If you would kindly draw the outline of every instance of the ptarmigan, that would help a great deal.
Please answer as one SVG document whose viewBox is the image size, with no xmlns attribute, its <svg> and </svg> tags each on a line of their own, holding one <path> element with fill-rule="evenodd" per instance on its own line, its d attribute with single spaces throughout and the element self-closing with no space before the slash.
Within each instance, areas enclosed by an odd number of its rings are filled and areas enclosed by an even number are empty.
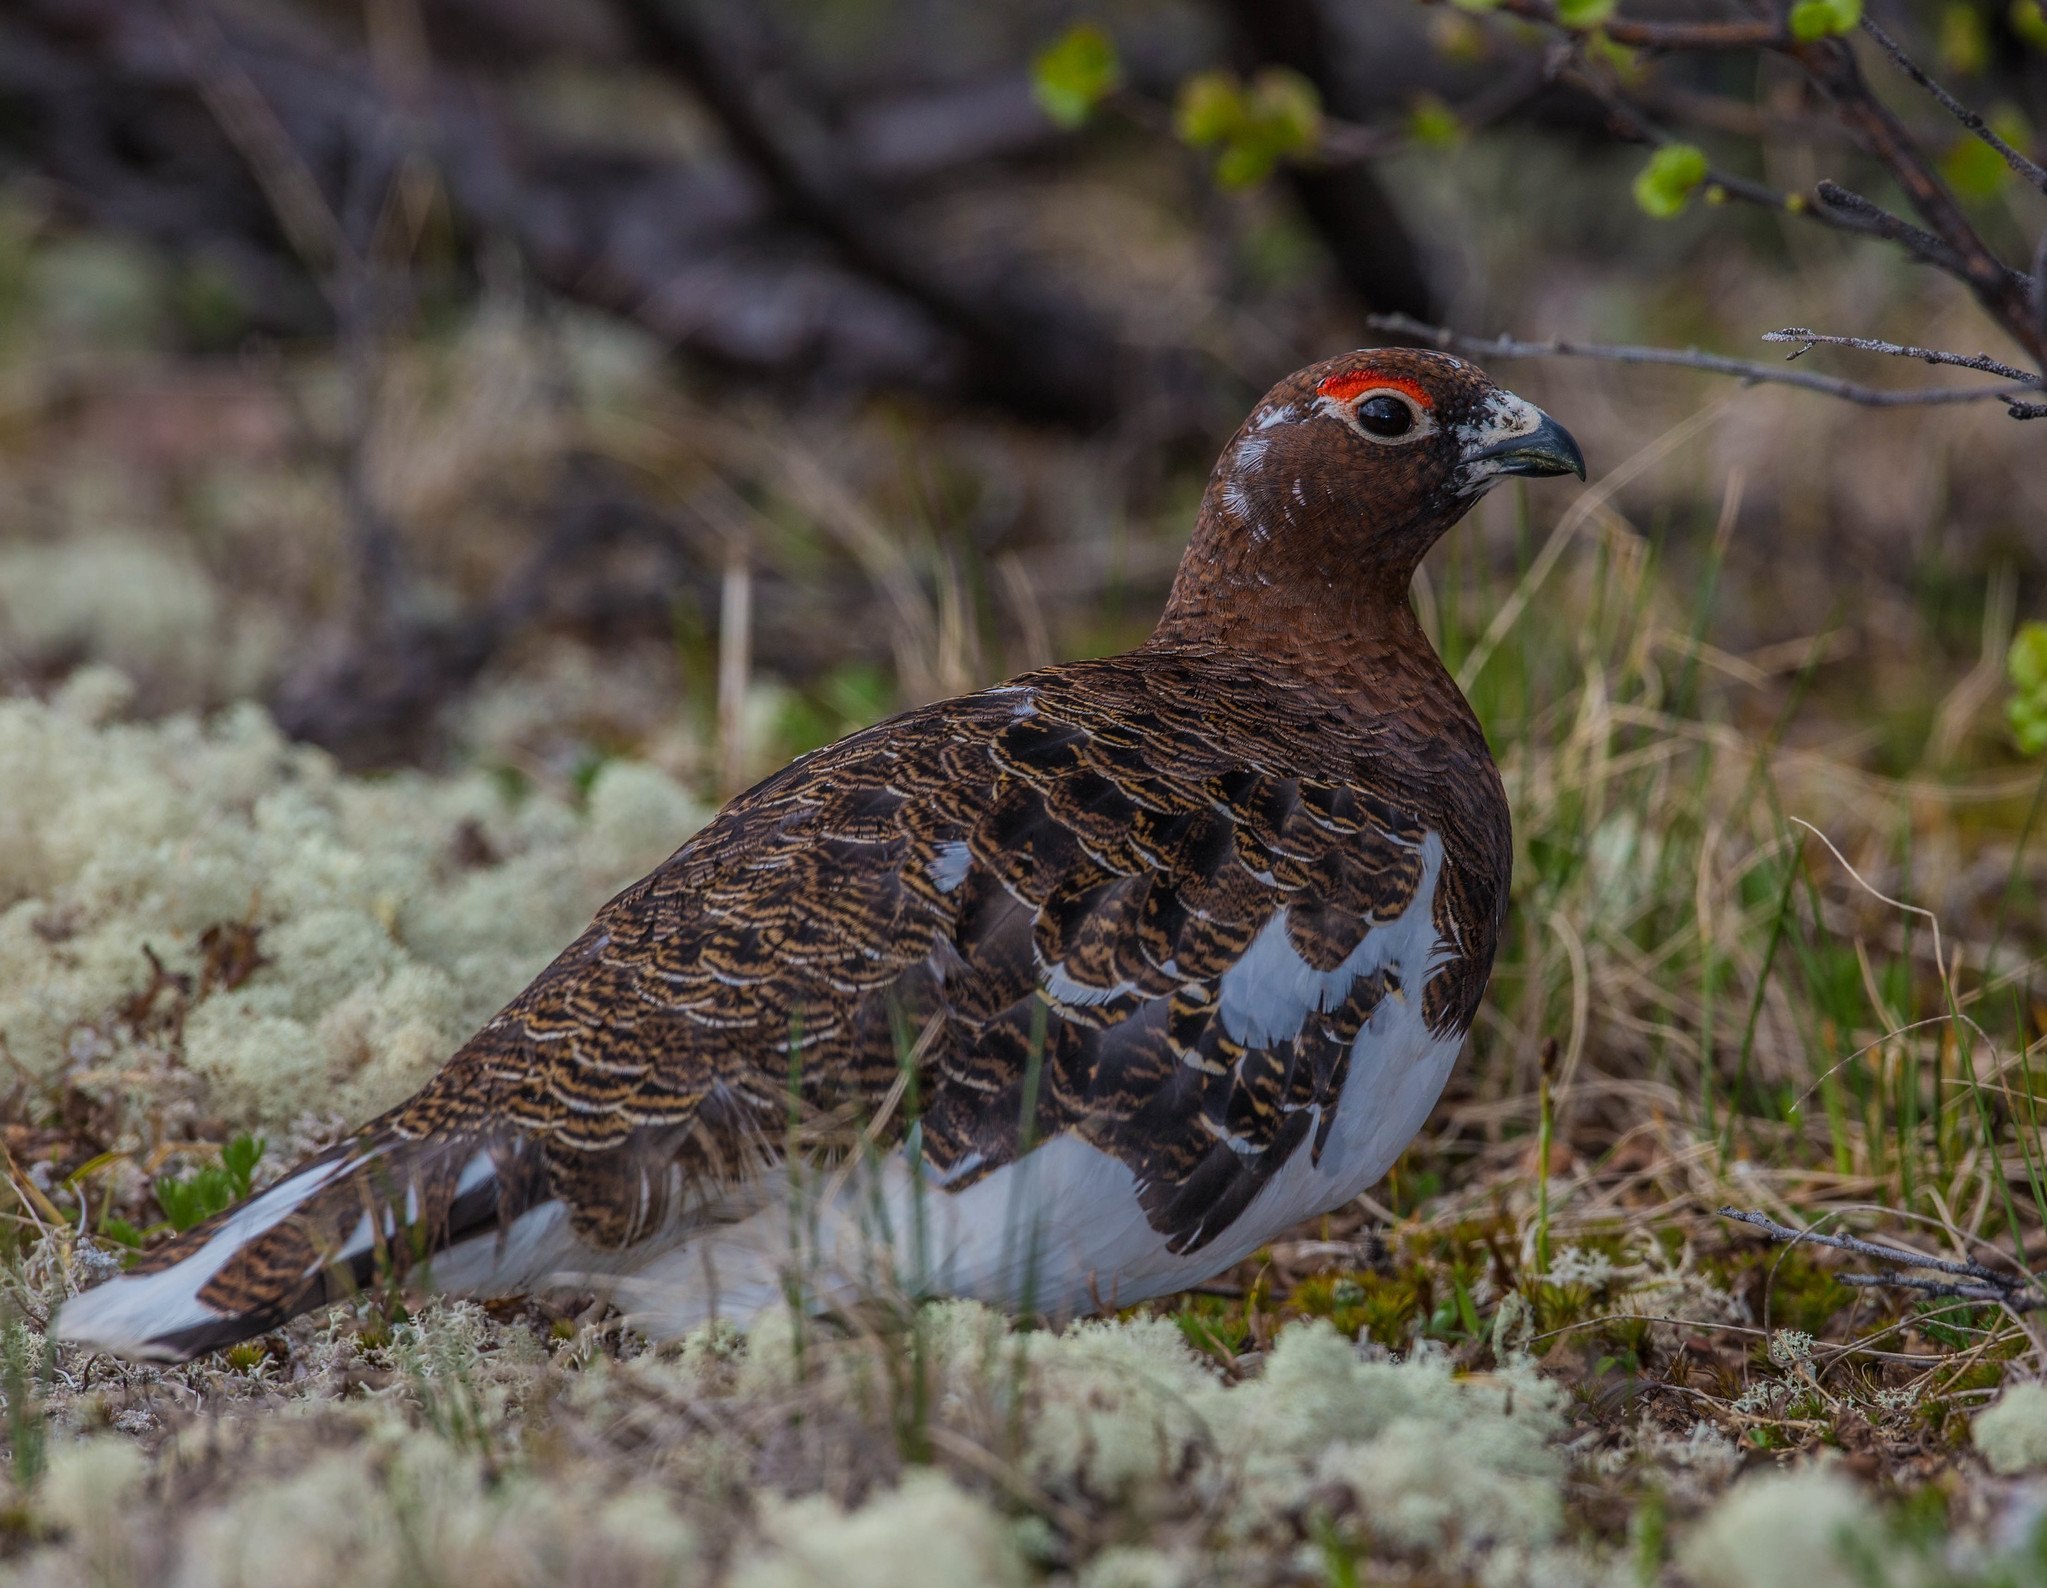
<svg viewBox="0 0 2047 1588">
<path fill-rule="evenodd" d="M 626 890 L 408 1103 L 63 1308 L 60 1337 L 137 1358 L 178 1360 L 236 1341 L 386 1277 L 468 1295 L 597 1288 L 651 1334 L 677 1334 L 715 1315 L 741 1322 L 787 1299 L 828 1311 L 870 1293 L 963 1295 L 1055 1316 L 1124 1305 L 1200 1282 L 1301 1220 L 1347 1202 L 1383 1174 L 1429 1115 L 1480 1002 L 1506 912 L 1511 851 L 1508 807 L 1482 732 L 1409 608 L 1409 581 L 1426 550 L 1501 476 L 1585 473 L 1579 447 L 1557 423 L 1455 357 L 1374 349 L 1315 364 L 1276 385 L 1221 454 L 1161 622 L 1135 652 L 1056 666 L 901 715 L 801 757 L 728 805 L 659 869 Z"/>
</svg>

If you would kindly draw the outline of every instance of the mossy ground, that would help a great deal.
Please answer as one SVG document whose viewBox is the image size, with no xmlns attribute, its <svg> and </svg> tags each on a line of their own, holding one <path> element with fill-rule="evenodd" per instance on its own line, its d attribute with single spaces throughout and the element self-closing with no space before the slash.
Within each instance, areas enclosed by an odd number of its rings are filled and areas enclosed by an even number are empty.
<svg viewBox="0 0 2047 1588">
<path fill-rule="evenodd" d="M 217 1193 L 229 1142 L 261 1136 L 256 1182 L 404 1090 L 738 781 L 895 704 L 1135 638 L 1157 605 L 1205 459 L 1135 481 L 1098 450 L 943 414 L 708 401 L 615 327 L 496 304 L 423 327 L 384 350 L 367 477 L 407 534 L 426 603 L 460 607 L 547 529 L 539 503 L 594 462 L 665 503 L 714 502 L 756 563 L 756 653 L 720 662 L 720 565 L 638 625 L 567 604 L 449 700 L 411 764 L 359 775 L 283 738 L 260 706 L 337 611 L 348 536 L 332 350 L 241 362 L 195 350 L 161 262 L 68 230 L 27 194 L 0 208 L 0 1137 L 7 1183 L 0 1573 L 47 1583 L 1193 1583 L 2018 1583 L 2047 1581 L 2040 1407 L 1998 1394 L 2047 1370 L 2038 1322 L 1997 1308 L 1846 1284 L 1847 1260 L 1771 1244 L 1715 1213 L 1724 1203 L 1987 1260 L 2036 1261 L 2047 1235 L 2040 766 L 2004 734 L 2000 659 L 2047 510 L 2037 439 L 1982 413 L 1873 414 L 1632 372 L 1529 366 L 1512 381 L 1573 424 L 1597 468 L 1585 496 L 1497 495 L 1430 562 L 1417 603 L 1489 727 L 1516 812 L 1515 908 L 1485 1013 L 1432 1125 L 1383 1186 L 1192 1294 L 1059 1334 L 950 1305 L 649 1350 L 588 1297 L 477 1309 L 372 1297 L 191 1367 L 158 1371 L 48 1350 L 49 1306 Z M 1547 291 L 1596 288 L 1615 333 L 1732 338 L 1792 275 L 1707 250 L 1680 310 L 1503 204 L 1489 258 L 1565 257 Z M 1935 343 L 1967 343 L 1966 313 L 1905 272 L 1795 276 L 1799 319 L 1882 305 Z"/>
</svg>

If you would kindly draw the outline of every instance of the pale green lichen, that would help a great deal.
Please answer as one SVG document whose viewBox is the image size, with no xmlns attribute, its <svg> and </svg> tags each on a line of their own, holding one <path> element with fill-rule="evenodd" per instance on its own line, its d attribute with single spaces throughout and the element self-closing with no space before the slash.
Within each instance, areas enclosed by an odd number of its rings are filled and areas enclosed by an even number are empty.
<svg viewBox="0 0 2047 1588">
<path fill-rule="evenodd" d="M 950 1302 L 923 1308 L 916 1321 L 924 1403 L 936 1417 L 1014 1431 L 1016 1462 L 1033 1487 L 1065 1503 L 1112 1507 L 1129 1518 L 1162 1526 L 1197 1502 L 1232 1548 L 1265 1549 L 1297 1533 L 1305 1494 L 1353 1519 L 1343 1524 L 1358 1547 L 1399 1557 L 1474 1563 L 1505 1549 L 1529 1571 L 1553 1556 L 1562 1525 L 1562 1393 L 1522 1362 L 1483 1378 L 1459 1376 L 1444 1355 L 1425 1351 L 1398 1361 L 1361 1349 L 1323 1322 L 1298 1323 L 1281 1331 L 1259 1376 L 1231 1386 L 1189 1348 L 1177 1326 L 1163 1318 L 1081 1323 L 1060 1332 L 1014 1333 L 1000 1315 L 974 1303 Z M 744 1396 L 801 1395 L 811 1402 L 857 1400 L 886 1379 L 878 1364 L 779 1309 L 762 1319 L 732 1380 Z M 693 1340 L 682 1357 L 701 1366 L 717 1359 Z"/>
<path fill-rule="evenodd" d="M 927 1470 L 909 1473 L 900 1485 L 849 1511 L 818 1495 L 774 1506 L 763 1516 L 760 1540 L 741 1560 L 730 1577 L 731 1588 L 963 1588 L 1017 1588 L 1028 1576 L 1024 1559 L 1002 1517 L 982 1499 L 969 1494 L 938 1473 Z"/>
<path fill-rule="evenodd" d="M 1186 1588 L 1201 1580 L 1199 1565 L 1154 1548 L 1117 1546 L 1103 1551 L 1092 1559 L 1077 1577 L 1076 1588 Z"/>
<path fill-rule="evenodd" d="M 113 1527 L 133 1493 L 148 1478 L 149 1461 L 135 1445 L 118 1438 L 98 1437 L 64 1442 L 53 1449 L 34 1495 L 36 1519 L 44 1526 L 86 1541 L 103 1536 Z"/>
<path fill-rule="evenodd" d="M 275 623 L 254 614 L 231 610 L 221 589 L 197 558 L 165 537 L 105 529 L 49 543 L 0 544 L 0 658 L 34 667 L 85 655 L 145 682 L 151 695 L 167 704 L 226 699 L 255 690 L 273 668 L 283 631 Z"/>
<path fill-rule="evenodd" d="M 243 1127 L 285 1128 L 309 1110 L 355 1118 L 401 1098 L 575 933 L 602 899 L 672 851 L 703 819 L 703 807 L 654 768 L 621 760 L 599 770 L 583 812 L 537 795 L 514 804 L 488 776 L 349 778 L 320 753 L 288 744 L 256 707 L 150 723 L 105 723 L 110 691 L 76 684 L 54 703 L 0 702 L 0 1036 L 13 1060 L 38 1077 L 78 1063 L 109 1080 L 161 1069 L 162 1053 L 140 1051 L 113 1014 L 152 981 L 151 952 L 173 973 L 199 979 L 201 934 L 224 924 L 253 924 L 264 961 L 239 987 L 211 989 L 188 1010 L 178 1057 L 205 1085 L 199 1103 Z"/>
<path fill-rule="evenodd" d="M 1164 1489 L 1196 1462 L 1214 1466 L 1218 1420 L 1227 1399 L 1211 1369 L 1193 1357 L 1177 1327 L 1165 1320 L 1135 1320 L 1122 1324 L 1080 1324 L 1057 1336 L 1030 1337 L 1025 1347 L 1035 1400 L 1027 1427 L 1028 1469 L 1037 1481 L 1061 1491 L 1071 1490 L 1120 1503 L 1154 1507 L 1165 1501 Z M 961 1320 L 990 1317 L 982 1308 L 955 1307 Z M 990 1366 L 999 1374 L 1007 1365 L 998 1357 Z"/>
<path fill-rule="evenodd" d="M 176 1587 L 323 1588 L 338 1582 L 373 1588 L 423 1582 L 546 1585 L 568 1580 L 685 1585 L 702 1579 L 692 1555 L 694 1536 L 664 1495 L 641 1486 L 606 1496 L 584 1484 L 542 1483 L 521 1472 L 496 1476 L 464 1449 L 432 1434 L 414 1433 L 399 1437 L 361 1440 L 346 1450 L 318 1457 L 282 1479 L 249 1482 L 225 1504 L 189 1521 L 179 1532 L 167 1581 Z"/>
<path fill-rule="evenodd" d="M 1564 1395 L 1520 1359 L 1486 1375 L 1463 1372 L 1434 1350 L 1395 1359 L 1313 1322 L 1282 1327 L 1256 1374 L 1232 1383 L 1167 1321 L 1137 1317 L 1030 1331 L 977 1304 L 943 1301 L 847 1329 L 775 1311 L 749 1341 L 721 1325 L 658 1352 L 581 1331 L 537 1333 L 467 1302 L 434 1302 L 363 1341 L 338 1313 L 297 1326 L 288 1378 L 199 1367 L 165 1370 L 181 1387 L 204 1381 L 215 1410 L 171 1430 L 136 1415 L 154 1402 L 146 1391 L 73 1391 L 60 1371 L 49 1384 L 56 1453 L 34 1508 L 39 1540 L 18 1563 L 26 1584 L 448 1584 L 456 1588 L 571 1581 L 749 1588 L 934 1588 L 1047 1580 L 1080 1588 L 1173 1588 L 1245 1580 L 1462 1582 L 1489 1588 L 1569 1588 L 1637 1581 L 1629 1554 L 1566 1536 L 1562 1495 L 1574 1458 L 1565 1442 Z M 1877 1507 L 1834 1472 L 1741 1482 L 1679 1549 L 1691 1588 L 1843 1588 L 1856 1579 L 1835 1548 L 1844 1530 L 1882 1530 Z M 1643 1438 L 1682 1443 L 1693 1465 L 1724 1478 L 1739 1457 L 1719 1435 L 1661 1436 L 1645 1421 Z M 149 1459 L 107 1435 L 81 1444 L 65 1432 L 85 1421 L 158 1441 Z"/>
<path fill-rule="evenodd" d="M 1403 1360 L 1371 1360 L 1323 1323 L 1298 1326 L 1279 1337 L 1262 1379 L 1237 1401 L 1239 1439 L 1249 1440 L 1254 1457 L 1247 1465 L 1252 1508 L 1270 1513 L 1283 1509 L 1304 1487 L 1291 1468 L 1306 1462 L 1314 1484 L 1346 1491 L 1372 1540 L 1405 1553 L 1431 1552 L 1456 1557 L 1501 1544 L 1530 1548 L 1550 1543 L 1560 1531 L 1562 1462 L 1551 1445 L 1562 1426 L 1563 1393 L 1528 1367 L 1512 1364 L 1490 1379 L 1458 1379 L 1442 1356 L 1421 1350 Z"/>
<path fill-rule="evenodd" d="M 1873 1535 L 1879 1522 L 1875 1506 L 1849 1478 L 1821 1466 L 1789 1472 L 1765 1474 L 1736 1485 L 1681 1544 L 1678 1564 L 1698 1588 L 1861 1588 L 1868 1578 L 1856 1569 L 1852 1556 L 1853 1539 Z"/>
<path fill-rule="evenodd" d="M 2047 1383 L 2030 1381 L 2009 1385 L 1994 1404 L 1974 1419 L 1972 1430 L 1973 1441 L 1992 1470 L 2004 1476 L 2047 1465 Z"/>
</svg>

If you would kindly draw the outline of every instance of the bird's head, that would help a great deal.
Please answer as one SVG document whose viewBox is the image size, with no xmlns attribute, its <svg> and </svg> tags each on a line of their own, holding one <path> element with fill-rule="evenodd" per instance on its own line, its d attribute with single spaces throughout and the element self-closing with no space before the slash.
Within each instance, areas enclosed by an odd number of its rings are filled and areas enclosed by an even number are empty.
<svg viewBox="0 0 2047 1588">
<path fill-rule="evenodd" d="M 1232 599 L 1225 591 L 1284 590 L 1345 598 L 1404 598 L 1419 558 L 1493 485 L 1506 476 L 1585 475 L 1584 458 L 1572 436 L 1550 417 L 1459 358 L 1433 351 L 1391 348 L 1355 351 L 1302 369 L 1273 386 L 1222 453 L 1204 497 L 1199 524 L 1174 594 L 1176 608 L 1195 598 L 1206 611 Z"/>
</svg>

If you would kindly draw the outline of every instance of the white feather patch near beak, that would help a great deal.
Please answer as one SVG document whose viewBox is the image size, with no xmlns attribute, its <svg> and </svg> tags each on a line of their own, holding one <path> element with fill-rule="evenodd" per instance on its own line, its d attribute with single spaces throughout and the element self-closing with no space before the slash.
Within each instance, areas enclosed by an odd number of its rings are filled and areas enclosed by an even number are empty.
<svg viewBox="0 0 2047 1588">
<path fill-rule="evenodd" d="M 1511 393 L 1497 390 L 1490 393 L 1475 415 L 1453 428 L 1462 460 L 1457 478 L 1460 492 L 1476 495 L 1508 475 L 1540 476 L 1573 473 L 1584 479 L 1585 463 L 1575 440 L 1545 412 Z"/>
</svg>

